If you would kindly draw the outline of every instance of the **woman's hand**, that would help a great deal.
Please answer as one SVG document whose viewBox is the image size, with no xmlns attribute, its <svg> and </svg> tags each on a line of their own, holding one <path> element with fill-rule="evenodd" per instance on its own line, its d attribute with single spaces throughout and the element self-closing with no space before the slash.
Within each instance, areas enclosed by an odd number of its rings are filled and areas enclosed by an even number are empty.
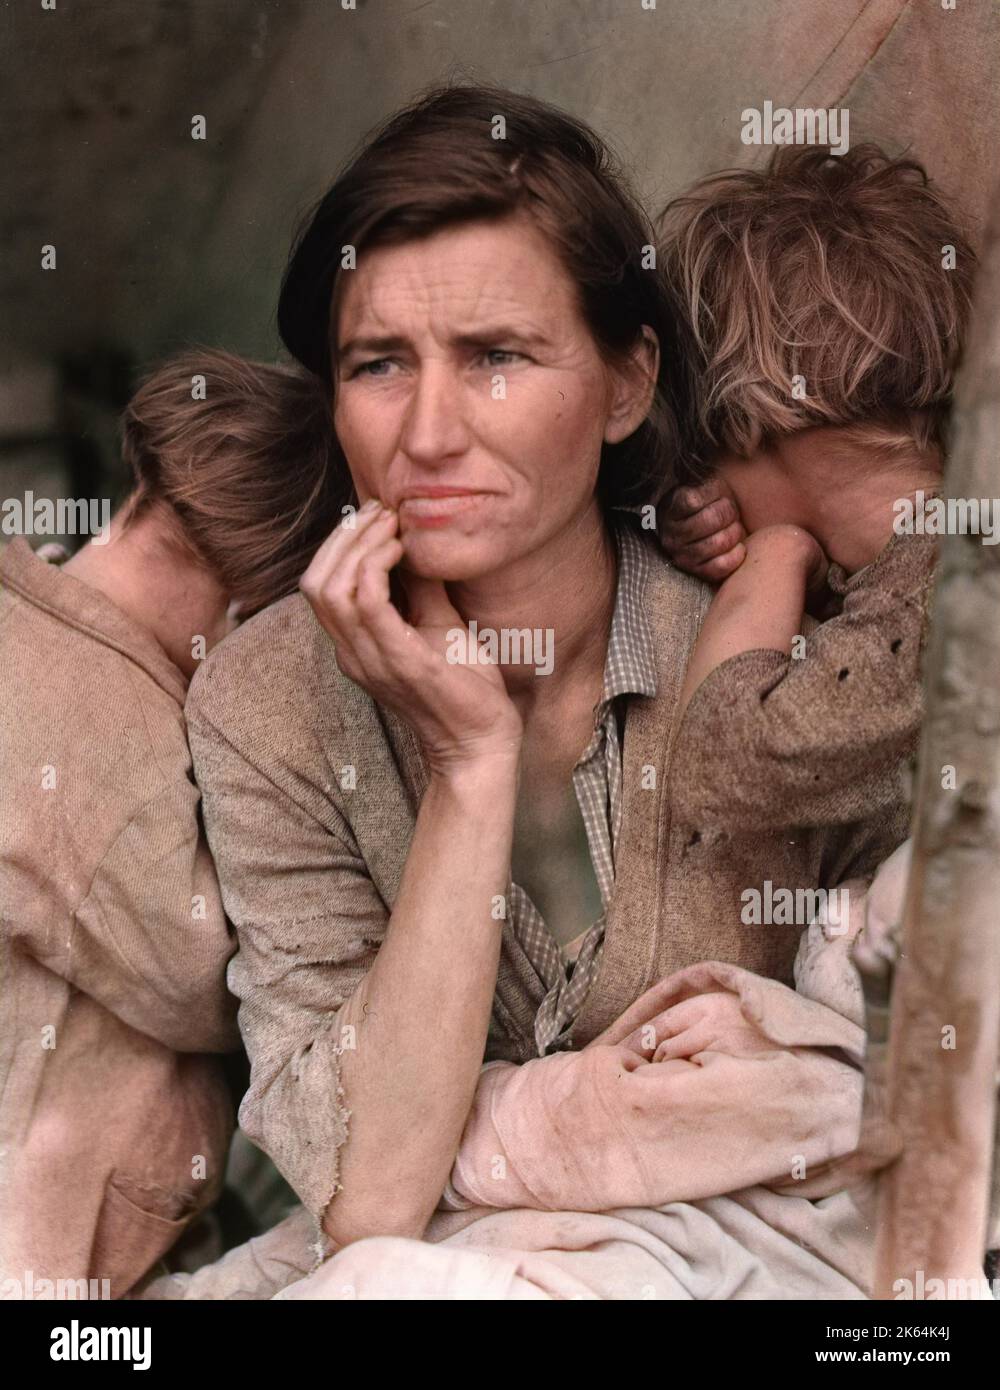
<svg viewBox="0 0 1000 1390">
<path fill-rule="evenodd" d="M 499 668 L 480 659 L 475 665 L 451 664 L 444 653 L 455 645 L 447 635 L 460 628 L 468 640 L 467 627 L 448 599 L 443 582 L 402 575 L 409 621 L 404 619 L 390 598 L 389 573 L 404 555 L 396 514 L 373 499 L 343 521 L 321 546 L 299 584 L 324 630 L 335 640 L 338 667 L 381 704 L 397 713 L 415 730 L 433 772 L 448 773 L 485 759 L 519 757 L 523 727 L 515 706 L 509 698 Z"/>
<path fill-rule="evenodd" d="M 747 1057 L 780 1050 L 780 1046 L 767 1037 L 745 1014 L 739 996 L 730 992 L 716 991 L 695 996 L 677 1003 L 636 1029 L 623 1044 L 650 1062 L 659 1063 L 674 1060 L 689 1060 L 706 1051 L 722 1052 L 732 1057 Z"/>
<path fill-rule="evenodd" d="M 721 477 L 715 477 L 700 486 L 674 489 L 661 507 L 659 532 L 661 544 L 671 561 L 680 569 L 709 582 L 720 583 L 740 567 L 745 557 L 746 532 L 732 491 Z"/>
<path fill-rule="evenodd" d="M 338 1029 L 356 1029 L 357 1046 L 339 1052 L 340 1083 L 350 1109 L 350 1139 L 340 1153 L 339 1190 L 322 1215 L 324 1233 L 340 1247 L 373 1234 L 420 1239 L 444 1188 L 475 1092 L 488 1034 L 503 931 L 503 913 L 495 911 L 508 892 L 522 725 L 496 666 L 451 664 L 444 653 L 468 632 L 440 582 L 402 575 L 406 619 L 391 601 L 390 573 L 404 555 L 397 514 L 374 499 L 343 522 L 323 544 L 299 584 L 321 625 L 336 643 L 336 659 L 343 673 L 409 724 L 421 742 L 431 775 L 420 805 L 388 922 L 373 959 L 338 1013 Z M 330 1155 L 316 1155 L 323 1172 L 332 1172 Z"/>
</svg>

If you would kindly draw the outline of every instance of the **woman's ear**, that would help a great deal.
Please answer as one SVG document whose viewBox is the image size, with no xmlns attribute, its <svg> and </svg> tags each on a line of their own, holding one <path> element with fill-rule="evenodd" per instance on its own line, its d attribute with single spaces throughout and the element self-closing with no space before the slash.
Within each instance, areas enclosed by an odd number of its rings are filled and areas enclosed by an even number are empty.
<svg viewBox="0 0 1000 1390">
<path fill-rule="evenodd" d="M 604 442 L 611 444 L 618 443 L 628 438 L 645 420 L 651 408 L 659 369 L 659 344 L 654 329 L 644 324 L 639 337 L 626 362 L 613 368 L 613 386 L 610 406 L 604 433 Z"/>
</svg>

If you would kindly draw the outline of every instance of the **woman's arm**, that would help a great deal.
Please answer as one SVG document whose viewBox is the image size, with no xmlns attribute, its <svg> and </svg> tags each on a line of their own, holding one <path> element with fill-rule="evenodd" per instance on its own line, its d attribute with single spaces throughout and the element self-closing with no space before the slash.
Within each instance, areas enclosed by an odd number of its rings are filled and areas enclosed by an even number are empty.
<svg viewBox="0 0 1000 1390">
<path fill-rule="evenodd" d="M 373 1233 L 421 1236 L 444 1188 L 478 1082 L 495 988 L 502 921 L 492 916 L 492 907 L 507 891 L 517 766 L 502 758 L 433 776 L 422 802 L 399 893 L 376 961 L 342 1012 L 341 1023 L 357 1027 L 357 1048 L 341 1056 L 341 1083 L 351 1106 L 350 1139 L 341 1158 L 340 1194 L 329 1207 L 323 1228 L 339 1246 Z"/>
<path fill-rule="evenodd" d="M 862 1029 L 823 1004 L 804 999 L 780 983 L 722 963 L 706 962 L 676 973 L 647 992 L 609 1030 L 578 1053 L 560 1053 L 516 1066 L 504 1063 L 485 1069 L 451 1175 L 452 1193 L 460 1205 L 599 1211 L 619 1206 L 655 1206 L 721 1195 L 760 1183 L 792 1184 L 798 1158 L 798 1179 L 811 1178 L 855 1146 L 860 1113 Z"/>
<path fill-rule="evenodd" d="M 262 679 L 258 662 L 287 618 L 263 616 L 208 662 L 193 684 L 188 712 L 209 837 L 241 948 L 229 973 L 253 1070 L 240 1123 L 269 1153 L 338 1245 L 374 1234 L 420 1235 L 441 1195 L 478 1079 L 495 988 L 504 896 L 507 892 L 521 725 L 495 668 L 450 666 L 434 645 L 459 620 L 439 585 L 413 585 L 408 623 L 389 601 L 388 573 L 401 554 L 393 519 L 359 512 L 355 529 L 339 528 L 320 551 L 301 585 L 326 633 L 334 636 L 340 672 L 409 722 L 421 741 L 429 773 L 396 899 L 386 907 L 354 836 L 328 762 L 341 754 L 329 737 L 339 718 L 318 717 L 314 727 L 288 712 L 339 697 L 325 666 L 307 655 L 309 646 L 328 642 L 312 623 L 296 640 L 307 647 L 299 665 Z M 358 709 L 344 715 L 361 785 L 378 771 L 364 764 L 366 746 L 378 757 L 381 734 L 362 735 L 352 726 L 367 719 L 372 705 L 358 696 Z M 387 809 L 388 834 L 398 823 Z M 366 795 L 379 796 L 376 778 Z"/>
<path fill-rule="evenodd" d="M 352 1096 L 351 1140 L 343 1155 L 340 1198 L 327 1210 L 323 1229 L 339 1245 L 373 1234 L 421 1235 L 441 1195 L 473 1099 L 486 1040 L 498 965 L 502 913 L 496 914 L 508 885 L 522 725 L 496 668 L 450 666 L 439 649 L 449 631 L 462 624 L 440 584 L 410 579 L 406 589 L 411 623 L 404 620 L 390 599 L 389 572 L 403 556 L 396 515 L 375 502 L 336 530 L 317 555 L 300 584 L 321 625 L 336 641 L 339 668 L 378 701 L 407 720 L 419 739 L 431 773 L 398 894 L 379 955 L 345 1010 L 345 1021 L 356 1025 L 359 1046 L 342 1061 L 342 1085 Z"/>
<path fill-rule="evenodd" d="M 389 572 L 403 555 L 396 514 L 370 503 L 322 547 L 300 584 L 323 628 L 336 640 L 338 665 L 345 674 L 412 725 L 431 771 L 398 895 L 378 957 L 345 1009 L 344 1021 L 356 1025 L 359 1046 L 342 1061 L 342 1085 L 352 1097 L 351 1139 L 343 1155 L 340 1196 L 324 1217 L 324 1230 L 339 1246 L 371 1234 L 421 1235 L 445 1185 L 477 1084 L 495 989 L 504 898 L 508 886 L 522 725 L 497 669 L 450 665 L 436 648 L 462 620 L 447 599 L 443 584 L 410 579 L 406 589 L 411 623 L 406 623 L 390 599 Z"/>
<path fill-rule="evenodd" d="M 273 1160 L 315 1218 L 327 1220 L 338 1243 L 363 1234 L 415 1231 L 441 1194 L 471 1099 L 454 1091 L 478 1080 L 496 972 L 495 953 L 502 925 L 490 915 L 489 844 L 503 845 L 500 782 L 484 778 L 482 787 L 428 788 L 418 815 L 401 887 L 391 916 L 337 803 L 298 758 L 287 720 L 289 686 L 276 685 L 248 700 L 258 653 L 275 633 L 266 617 L 257 642 L 221 649 L 195 679 L 188 708 L 191 743 L 204 794 L 205 820 L 229 916 L 238 930 L 239 949 L 230 967 L 229 984 L 240 1001 L 239 1022 L 251 1064 L 250 1084 L 240 1109 L 240 1126 Z M 369 978 L 392 939 L 398 952 L 373 990 Z M 486 826 L 477 795 L 489 793 L 496 812 Z M 348 1202 L 359 1214 L 350 1232 L 340 1214 Z M 439 851 L 432 875 L 417 871 L 432 851 Z M 462 905 L 475 900 L 477 911 L 464 917 Z M 366 1168 L 353 1161 L 363 1143 Z M 341 753 L 328 743 L 325 751 L 337 762 Z M 423 1092 L 437 1090 L 426 1107 Z M 444 1119 L 432 1118 L 435 1103 Z"/>
</svg>

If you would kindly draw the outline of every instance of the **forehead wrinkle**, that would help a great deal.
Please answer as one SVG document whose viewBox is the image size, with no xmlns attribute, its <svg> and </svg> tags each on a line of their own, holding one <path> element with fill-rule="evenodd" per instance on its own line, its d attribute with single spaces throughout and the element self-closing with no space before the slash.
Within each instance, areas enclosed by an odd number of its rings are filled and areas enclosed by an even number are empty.
<svg viewBox="0 0 1000 1390">
<path fill-rule="evenodd" d="M 341 337 L 347 324 L 351 323 L 351 336 L 374 336 L 376 332 L 383 332 L 390 327 L 386 314 L 393 299 L 402 294 L 418 301 L 425 288 L 423 278 L 411 272 L 401 270 L 379 273 L 366 268 L 365 272 L 354 281 L 354 293 L 346 296 L 341 315 Z"/>
<path fill-rule="evenodd" d="M 560 342 L 567 349 L 586 334 L 577 287 L 549 245 L 530 224 L 513 230 L 509 223 L 496 227 L 480 226 L 472 236 L 468 228 L 444 229 L 425 240 L 373 248 L 360 262 L 354 281 L 354 291 L 342 301 L 337 328 L 338 344 L 350 339 L 369 337 L 407 339 L 426 338 L 439 351 L 451 350 L 455 344 L 496 338 L 499 347 L 503 329 L 555 348 Z"/>
<path fill-rule="evenodd" d="M 495 326 L 547 338 L 561 317 L 550 299 L 546 301 L 546 313 L 542 316 L 538 294 L 510 293 L 510 281 L 497 274 L 493 284 L 485 284 L 473 274 L 428 275 L 406 270 L 392 271 L 383 278 L 378 272 L 366 276 L 341 314 L 340 341 L 356 337 L 403 336 L 425 325 L 436 343 L 443 346 L 448 340 L 476 337 L 479 332 Z"/>
</svg>

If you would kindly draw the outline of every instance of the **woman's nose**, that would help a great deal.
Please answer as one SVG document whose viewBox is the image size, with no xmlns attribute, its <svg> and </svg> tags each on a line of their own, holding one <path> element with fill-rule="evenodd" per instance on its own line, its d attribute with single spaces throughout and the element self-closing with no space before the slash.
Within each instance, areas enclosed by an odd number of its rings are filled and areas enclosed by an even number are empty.
<svg viewBox="0 0 1000 1390">
<path fill-rule="evenodd" d="M 416 376 L 406 410 L 400 443 L 403 450 L 413 460 L 429 465 L 463 452 L 469 445 L 469 430 L 465 415 L 464 394 L 456 372 L 444 364 L 436 362 L 422 367 Z"/>
</svg>

